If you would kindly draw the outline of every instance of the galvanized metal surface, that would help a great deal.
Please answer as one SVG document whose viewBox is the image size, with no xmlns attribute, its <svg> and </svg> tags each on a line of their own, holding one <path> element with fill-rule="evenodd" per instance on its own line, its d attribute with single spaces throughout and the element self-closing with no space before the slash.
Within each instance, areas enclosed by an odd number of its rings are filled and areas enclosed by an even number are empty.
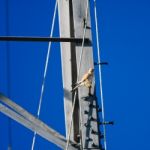
<svg viewBox="0 0 150 150">
<path fill-rule="evenodd" d="M 93 83 L 91 96 L 87 95 L 89 94 L 89 90 L 87 88 L 83 87 L 82 87 L 78 89 L 78 93 L 80 112 L 80 117 L 81 122 L 80 124 L 80 128 L 82 135 L 82 148 L 85 149 L 99 149 L 99 133 L 97 119 L 98 119 L 97 112 L 97 106 L 95 92 L 95 80 L 93 80 Z M 90 11 L 88 7 L 88 17 L 86 21 L 86 14 L 87 4 L 88 0 L 80 1 L 82 0 L 72 0 L 73 9 L 74 27 L 75 37 L 79 37 L 81 38 L 83 36 L 85 23 L 87 24 L 86 33 L 85 37 L 90 39 L 92 42 L 91 29 Z M 81 65 L 80 74 L 79 79 L 87 72 L 89 68 L 94 68 L 93 55 L 93 49 L 91 45 L 85 47 L 84 48 Z M 76 56 L 77 68 L 79 68 L 79 61 L 81 49 L 81 46 L 77 45 L 76 46 Z M 96 134 L 94 134 L 90 131 L 94 130 Z"/>
<path fill-rule="evenodd" d="M 66 138 L 48 126 L 43 122 L 38 119 L 32 115 L 24 109 L 12 101 L 1 93 L 0 94 L 0 112 L 4 113 L 4 114 L 18 122 L 26 127 L 31 130 L 35 132 L 44 138 L 60 147 L 60 148 L 64 149 L 66 145 Z M 71 145 L 70 148 L 70 150 L 74 150 L 78 149 Z M 72 142 L 72 144 L 76 145 L 77 144 Z"/>
<path fill-rule="evenodd" d="M 72 88 L 72 69 L 73 71 L 72 64 L 72 56 L 71 51 L 73 50 L 71 44 L 72 43 L 61 43 L 61 53 L 62 71 L 63 82 L 64 94 L 64 109 L 65 115 L 66 133 L 66 137 L 67 137 L 70 124 L 71 117 L 72 103 L 72 93 L 70 92 Z M 58 6 L 59 16 L 59 20 L 60 36 L 65 37 L 71 37 L 71 28 L 70 11 L 70 1 L 62 0 L 58 0 Z M 71 136 L 71 140 L 74 140 L 74 136 L 73 134 L 74 130 L 72 128 Z"/>
</svg>

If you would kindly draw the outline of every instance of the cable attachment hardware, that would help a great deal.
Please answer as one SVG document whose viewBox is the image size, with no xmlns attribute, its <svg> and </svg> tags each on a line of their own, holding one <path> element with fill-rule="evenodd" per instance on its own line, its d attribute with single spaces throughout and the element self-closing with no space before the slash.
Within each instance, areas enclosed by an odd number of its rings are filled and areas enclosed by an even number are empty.
<svg viewBox="0 0 150 150">
<path fill-rule="evenodd" d="M 93 108 L 95 106 L 91 103 L 88 104 L 90 108 Z"/>
<path fill-rule="evenodd" d="M 89 116 L 89 121 L 96 121 L 98 120 L 92 117 L 94 116 Z"/>
<path fill-rule="evenodd" d="M 92 147 L 96 148 L 100 147 L 94 143 L 92 143 Z"/>
<path fill-rule="evenodd" d="M 97 106 L 96 106 L 92 103 L 90 103 L 88 104 L 89 108 L 97 108 Z"/>
<path fill-rule="evenodd" d="M 87 22 L 86 18 L 83 18 L 83 27 L 86 27 L 87 26 Z"/>
<path fill-rule="evenodd" d="M 103 139 L 104 137 L 104 135 L 100 135 L 100 139 Z"/>
<path fill-rule="evenodd" d="M 90 128 L 91 127 L 89 122 L 85 123 L 84 122 L 84 126 L 88 128 Z"/>
<path fill-rule="evenodd" d="M 85 109 L 84 114 L 88 114 L 90 113 L 86 110 Z"/>
<path fill-rule="evenodd" d="M 83 27 L 86 27 L 86 29 L 91 29 L 91 27 L 89 26 L 87 26 L 87 21 L 84 17 L 83 19 Z"/>
<path fill-rule="evenodd" d="M 83 99 L 85 101 L 92 102 L 93 100 L 97 100 L 97 97 L 93 95 L 88 95 L 90 96 L 81 97 L 81 99 Z"/>
<path fill-rule="evenodd" d="M 100 131 L 99 130 L 99 135 L 100 139 L 103 139 L 104 138 L 104 134 Z"/>
<path fill-rule="evenodd" d="M 107 121 L 109 122 L 106 121 L 104 122 L 100 122 L 97 124 L 103 125 L 101 124 L 106 125 L 114 125 L 114 122 L 112 121 Z"/>
<path fill-rule="evenodd" d="M 97 109 L 98 112 L 102 112 L 102 109 L 100 108 Z"/>
<path fill-rule="evenodd" d="M 86 137 L 86 141 L 93 141 L 92 138 L 88 137 Z"/>
<path fill-rule="evenodd" d="M 97 112 L 102 112 L 102 107 L 101 109 L 99 105 L 97 105 Z"/>
<path fill-rule="evenodd" d="M 99 132 L 95 131 L 96 130 L 91 129 L 91 134 L 99 135 Z"/>
<path fill-rule="evenodd" d="M 110 63 L 106 62 L 94 62 L 94 65 L 108 65 Z"/>
<path fill-rule="evenodd" d="M 95 130 L 91 129 L 91 134 L 99 135 L 100 139 L 103 139 L 104 137 L 104 135 L 100 132 L 96 132 Z"/>
</svg>

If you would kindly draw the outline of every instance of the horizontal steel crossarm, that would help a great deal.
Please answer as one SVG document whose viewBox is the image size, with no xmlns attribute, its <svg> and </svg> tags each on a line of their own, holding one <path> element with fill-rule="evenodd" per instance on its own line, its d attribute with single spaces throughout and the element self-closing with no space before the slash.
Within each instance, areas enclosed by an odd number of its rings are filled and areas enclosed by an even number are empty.
<svg viewBox="0 0 150 150">
<path fill-rule="evenodd" d="M 83 38 L 82 40 L 82 38 L 77 38 L 71 37 L 73 38 L 67 37 L 34 37 L 28 36 L 30 37 L 20 36 L 0 36 L 0 41 L 9 41 L 24 42 L 71 42 L 78 43 L 82 43 Z M 86 38 L 85 41 L 85 43 L 89 43 L 90 42 L 88 38 Z"/>
</svg>

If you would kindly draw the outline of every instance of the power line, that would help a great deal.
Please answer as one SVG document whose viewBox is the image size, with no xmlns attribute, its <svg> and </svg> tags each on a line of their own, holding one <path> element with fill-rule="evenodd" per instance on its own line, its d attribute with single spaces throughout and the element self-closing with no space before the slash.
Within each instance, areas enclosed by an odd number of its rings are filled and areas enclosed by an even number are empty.
<svg viewBox="0 0 150 150">
<path fill-rule="evenodd" d="M 7 68 L 7 93 L 10 98 L 10 89 L 11 91 L 10 86 L 10 73 L 11 75 L 10 70 L 10 47 L 9 43 L 6 43 L 6 54 Z M 11 120 L 12 119 L 8 118 L 8 150 L 11 150 L 12 148 L 12 129 Z M 7 0 L 6 1 L 5 5 L 6 3 L 6 35 L 8 36 L 10 34 L 9 25 L 9 1 Z"/>
<path fill-rule="evenodd" d="M 96 38 L 97 48 L 98 62 L 101 63 L 100 52 L 99 36 L 98 32 L 98 28 L 97 13 L 96 4 L 96 0 L 94 0 L 94 11 L 95 19 L 96 33 Z M 101 102 L 102 108 L 102 118 L 103 122 L 105 122 L 105 118 L 104 103 L 103 89 L 102 84 L 102 76 L 101 65 L 99 65 L 99 77 L 100 91 Z M 105 150 L 107 150 L 106 135 L 106 129 L 104 124 L 103 123 L 103 128 L 104 134 L 103 132 L 104 136 L 104 144 Z"/>
<path fill-rule="evenodd" d="M 37 115 L 38 119 L 40 114 L 42 102 L 43 98 L 44 90 L 46 77 L 47 73 L 48 65 L 50 54 L 51 46 L 51 42 L 49 42 L 47 54 L 46 59 L 44 70 L 44 75 L 42 84 L 40 96 L 38 108 Z M 57 0 L 56 1 L 54 11 L 53 17 L 51 30 L 50 37 L 54 36 L 53 35 L 55 20 L 56 16 L 57 4 L 58 6 L 57 1 Z M 34 150 L 35 142 L 36 138 L 36 134 L 38 133 L 34 132 L 34 137 L 33 135 L 31 150 Z"/>
</svg>

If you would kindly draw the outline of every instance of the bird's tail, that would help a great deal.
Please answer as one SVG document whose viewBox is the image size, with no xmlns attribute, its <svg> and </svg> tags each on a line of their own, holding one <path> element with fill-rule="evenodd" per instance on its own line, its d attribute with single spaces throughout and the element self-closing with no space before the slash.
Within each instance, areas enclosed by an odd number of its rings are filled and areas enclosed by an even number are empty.
<svg viewBox="0 0 150 150">
<path fill-rule="evenodd" d="M 82 83 L 81 82 L 80 80 L 79 82 L 77 82 L 71 85 L 74 86 L 76 86 Z"/>
<path fill-rule="evenodd" d="M 77 84 L 71 91 L 72 92 L 77 89 L 80 85 L 81 84 Z"/>
</svg>

